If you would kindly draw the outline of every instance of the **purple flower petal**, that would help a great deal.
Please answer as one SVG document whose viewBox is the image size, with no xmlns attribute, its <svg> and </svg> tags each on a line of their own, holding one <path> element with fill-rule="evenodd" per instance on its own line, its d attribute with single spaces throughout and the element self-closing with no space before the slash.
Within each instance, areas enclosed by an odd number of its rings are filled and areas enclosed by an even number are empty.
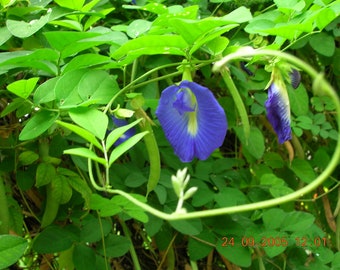
<svg viewBox="0 0 340 270">
<path fill-rule="evenodd" d="M 199 159 L 204 160 L 208 158 L 214 150 L 222 145 L 227 131 L 227 121 L 225 113 L 223 109 L 219 104 L 210 90 L 196 83 L 187 81 L 182 81 L 179 86 L 175 85 L 166 88 L 162 93 L 156 113 L 166 137 L 174 149 L 175 152 L 182 162 L 190 162 L 196 157 Z"/>
<path fill-rule="evenodd" d="M 291 132 L 290 121 L 290 108 L 288 95 L 286 89 L 283 87 L 279 87 L 279 84 L 272 83 L 268 90 L 268 98 L 266 102 L 265 101 L 265 105 L 267 112 L 267 117 L 278 137 L 279 143 L 281 144 L 288 140 L 292 138 Z"/>
<path fill-rule="evenodd" d="M 120 145 L 122 143 L 130 138 L 136 134 L 136 131 L 134 127 L 132 127 L 123 134 L 114 144 L 116 146 Z M 111 118 L 113 122 L 114 127 L 120 127 L 130 124 L 124 119 L 116 118 L 116 117 L 112 115 Z"/>
</svg>

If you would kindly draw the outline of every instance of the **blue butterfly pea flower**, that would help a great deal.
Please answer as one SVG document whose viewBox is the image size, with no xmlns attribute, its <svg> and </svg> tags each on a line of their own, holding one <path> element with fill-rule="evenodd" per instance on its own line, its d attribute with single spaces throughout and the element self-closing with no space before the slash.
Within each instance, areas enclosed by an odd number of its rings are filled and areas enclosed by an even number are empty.
<svg viewBox="0 0 340 270">
<path fill-rule="evenodd" d="M 227 119 L 224 111 L 210 90 L 194 82 L 187 81 L 183 81 L 178 85 L 171 85 L 162 92 L 156 112 L 156 114 L 168 140 L 172 146 L 176 155 L 179 157 L 182 162 L 190 162 L 196 157 L 201 160 L 207 159 L 215 149 L 222 145 L 227 132 Z"/>
<path fill-rule="evenodd" d="M 289 99 L 285 85 L 282 81 L 273 81 L 270 86 L 268 90 L 268 98 L 265 103 L 267 113 L 267 117 L 278 137 L 279 143 L 282 144 L 286 141 L 292 139 L 291 125 L 290 127 L 291 121 L 290 108 Z"/>
</svg>

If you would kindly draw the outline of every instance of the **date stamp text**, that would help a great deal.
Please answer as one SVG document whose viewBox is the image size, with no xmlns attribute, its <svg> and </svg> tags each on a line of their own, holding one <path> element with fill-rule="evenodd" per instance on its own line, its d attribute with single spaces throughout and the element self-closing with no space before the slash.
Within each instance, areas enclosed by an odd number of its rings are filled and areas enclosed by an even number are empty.
<svg viewBox="0 0 340 270">
<path fill-rule="evenodd" d="M 297 237 L 294 239 L 289 239 L 285 237 L 279 237 L 281 236 L 274 237 L 268 236 L 270 237 L 262 237 L 259 239 L 255 239 L 255 237 L 249 236 L 243 236 L 241 239 L 232 237 L 227 237 L 225 236 L 221 238 L 222 242 L 222 247 L 231 247 L 235 246 L 250 247 L 286 247 L 293 242 L 296 246 L 301 247 L 325 247 L 327 244 L 327 237 L 316 237 L 312 238 L 304 237 Z"/>
</svg>

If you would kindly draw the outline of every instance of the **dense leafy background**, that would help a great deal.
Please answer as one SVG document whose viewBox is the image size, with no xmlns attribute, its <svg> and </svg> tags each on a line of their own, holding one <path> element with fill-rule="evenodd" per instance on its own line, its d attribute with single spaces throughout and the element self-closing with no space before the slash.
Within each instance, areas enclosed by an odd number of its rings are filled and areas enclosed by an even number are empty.
<svg viewBox="0 0 340 270">
<path fill-rule="evenodd" d="M 255 59 L 249 63 L 235 62 L 227 65 L 250 122 L 250 134 L 248 140 L 238 112 L 239 104 L 228 90 L 220 74 L 212 72 L 212 63 L 242 46 L 263 47 L 290 52 L 322 72 L 335 89 L 340 88 L 340 1 L 318 0 L 232 1 L 214 0 L 162 1 L 78 0 L 38 1 L 0 0 L 0 206 L 0 269 L 8 267 L 34 269 L 302 269 L 340 269 L 340 219 L 336 217 L 339 211 L 339 170 L 335 171 L 314 193 L 304 195 L 301 199 L 266 209 L 213 217 L 169 222 L 147 213 L 122 196 L 105 192 L 105 185 L 130 193 L 138 200 L 167 213 L 174 211 L 177 201 L 170 179 L 177 170 L 187 166 L 191 176 L 190 185 L 199 189 L 183 206 L 189 211 L 235 206 L 282 196 L 300 188 L 312 181 L 327 167 L 339 137 L 334 116 L 335 106 L 329 96 L 313 96 L 312 80 L 301 70 L 302 82 L 296 90 L 286 83 L 291 104 L 294 156 L 290 161 L 287 149 L 279 143 L 265 116 L 266 87 L 270 79 L 270 59 Z M 183 60 L 190 64 L 194 80 L 212 90 L 226 112 L 229 128 L 224 144 L 207 160 L 182 164 L 174 154 L 155 116 L 155 112 L 162 89 L 181 80 Z M 117 146 L 113 144 L 128 128 L 116 129 L 108 135 L 108 131 L 113 129 L 110 114 L 122 114 L 128 119 L 131 111 L 136 111 L 129 121 L 138 133 L 124 144 Z M 92 160 L 90 168 L 87 159 Z"/>
</svg>

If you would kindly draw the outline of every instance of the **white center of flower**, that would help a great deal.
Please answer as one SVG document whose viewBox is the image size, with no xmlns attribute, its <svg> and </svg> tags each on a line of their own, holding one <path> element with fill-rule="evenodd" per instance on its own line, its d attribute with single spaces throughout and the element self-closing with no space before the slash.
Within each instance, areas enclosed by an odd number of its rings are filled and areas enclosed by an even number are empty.
<svg viewBox="0 0 340 270">
<path fill-rule="evenodd" d="M 196 135 L 198 130 L 197 115 L 197 103 L 195 95 L 194 95 L 190 89 L 186 88 L 181 88 L 178 92 L 176 96 L 176 100 L 173 104 L 173 105 L 181 116 L 186 118 L 187 120 L 187 130 L 190 135 L 194 136 Z"/>
</svg>

